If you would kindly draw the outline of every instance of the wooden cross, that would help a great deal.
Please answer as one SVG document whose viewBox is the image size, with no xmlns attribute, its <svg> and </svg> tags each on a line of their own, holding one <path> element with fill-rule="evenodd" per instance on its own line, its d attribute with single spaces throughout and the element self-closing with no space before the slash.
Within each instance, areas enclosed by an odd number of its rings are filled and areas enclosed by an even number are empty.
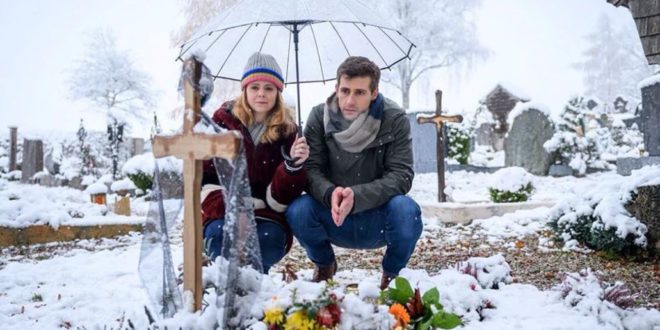
<svg viewBox="0 0 660 330">
<path fill-rule="evenodd" d="M 436 145 L 437 161 L 438 187 L 438 202 L 446 202 L 446 196 L 444 192 L 445 187 L 444 146 L 446 137 L 445 136 L 443 127 L 446 122 L 457 122 L 459 123 L 463 121 L 463 117 L 459 115 L 446 116 L 442 115 L 442 90 L 436 90 L 436 108 L 435 115 L 428 117 L 418 116 L 417 119 L 418 124 L 434 123 L 436 127 L 437 133 Z"/>
<path fill-rule="evenodd" d="M 184 90 L 185 106 L 183 128 L 183 134 L 167 136 L 155 136 L 153 140 L 153 153 L 156 158 L 168 156 L 174 156 L 183 160 L 184 196 L 184 227 L 183 232 L 184 254 L 184 291 L 190 291 L 193 296 L 193 307 L 195 311 L 201 309 L 202 287 L 202 237 L 201 204 L 200 196 L 202 173 L 202 160 L 218 157 L 229 159 L 234 159 L 237 155 L 239 148 L 241 136 L 234 131 L 217 134 L 194 133 L 193 128 L 200 119 L 201 108 L 199 90 L 194 86 L 198 86 L 200 81 L 202 64 L 192 57 L 183 63 L 184 78 L 188 72 L 188 79 L 184 79 Z"/>
</svg>

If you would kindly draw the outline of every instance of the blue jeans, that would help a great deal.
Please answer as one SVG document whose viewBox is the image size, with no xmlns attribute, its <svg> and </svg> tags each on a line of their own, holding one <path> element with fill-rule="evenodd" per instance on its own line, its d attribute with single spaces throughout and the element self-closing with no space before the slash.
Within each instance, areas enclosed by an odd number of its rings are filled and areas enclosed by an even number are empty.
<svg viewBox="0 0 660 330">
<path fill-rule="evenodd" d="M 409 197 L 402 195 L 397 195 L 381 206 L 376 208 L 349 215 L 341 226 L 337 227 L 334 223 L 329 209 L 309 195 L 303 195 L 290 204 L 286 212 L 287 218 L 294 235 L 305 249 L 310 260 L 320 267 L 331 265 L 335 261 L 335 257 L 332 245 L 348 248 L 359 249 L 374 249 L 388 245 L 382 263 L 382 267 L 385 274 L 392 276 L 397 275 L 401 269 L 405 267 L 413 251 L 422 231 L 421 211 L 417 203 Z"/>
<path fill-rule="evenodd" d="M 286 253 L 287 234 L 284 227 L 272 221 L 256 219 L 263 270 L 266 275 L 270 267 L 283 258 Z M 223 231 L 224 219 L 216 219 L 206 224 L 203 232 L 205 249 L 205 253 L 212 259 L 214 259 L 221 254 L 223 235 Z"/>
</svg>

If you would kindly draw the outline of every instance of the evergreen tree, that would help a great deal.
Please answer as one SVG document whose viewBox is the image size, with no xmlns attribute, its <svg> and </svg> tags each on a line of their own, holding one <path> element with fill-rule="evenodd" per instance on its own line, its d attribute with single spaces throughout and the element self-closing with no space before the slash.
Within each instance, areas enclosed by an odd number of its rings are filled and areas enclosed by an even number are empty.
<svg viewBox="0 0 660 330">
<path fill-rule="evenodd" d="M 78 146 L 79 155 L 81 162 L 80 175 L 88 175 L 93 173 L 94 166 L 94 162 L 91 154 L 91 150 L 90 146 L 86 141 L 88 134 L 84 126 L 83 118 L 81 119 L 78 131 L 77 130 Z"/>
<path fill-rule="evenodd" d="M 581 96 L 576 96 L 571 98 L 564 108 L 560 116 L 561 117 L 561 121 L 558 126 L 561 131 L 572 132 L 577 134 L 583 136 L 585 132 L 584 107 L 584 98 Z"/>
</svg>

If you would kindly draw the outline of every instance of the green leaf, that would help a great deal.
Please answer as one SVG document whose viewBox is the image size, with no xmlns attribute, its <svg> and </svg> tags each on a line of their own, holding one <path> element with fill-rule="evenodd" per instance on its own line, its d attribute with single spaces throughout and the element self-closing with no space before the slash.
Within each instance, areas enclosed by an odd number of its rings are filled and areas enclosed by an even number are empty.
<svg viewBox="0 0 660 330">
<path fill-rule="evenodd" d="M 461 323 L 460 317 L 455 314 L 441 312 L 434 315 L 432 319 L 432 326 L 443 329 L 452 329 L 460 325 Z"/>
<path fill-rule="evenodd" d="M 420 323 L 417 329 L 418 330 L 426 330 L 430 328 L 431 324 L 431 319 L 428 320 L 424 322 Z"/>
<path fill-rule="evenodd" d="M 408 302 L 411 296 L 412 295 L 407 295 L 406 293 L 401 290 L 397 288 L 390 288 L 388 294 L 390 299 L 399 303 L 403 305 Z"/>
<path fill-rule="evenodd" d="M 406 302 L 412 297 L 414 292 L 408 280 L 400 276 L 395 278 L 395 287 L 399 290 L 405 295 L 407 296 Z"/>
<path fill-rule="evenodd" d="M 425 292 L 422 298 L 423 305 L 428 306 L 439 303 L 439 293 L 436 287 L 433 288 Z"/>
</svg>

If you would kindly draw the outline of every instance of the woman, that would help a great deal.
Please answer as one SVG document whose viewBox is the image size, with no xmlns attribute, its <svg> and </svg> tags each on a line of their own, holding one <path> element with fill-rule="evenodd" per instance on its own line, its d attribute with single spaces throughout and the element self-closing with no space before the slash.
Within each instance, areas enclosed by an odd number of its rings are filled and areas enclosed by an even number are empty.
<svg viewBox="0 0 660 330">
<path fill-rule="evenodd" d="M 309 149 L 304 137 L 298 138 L 297 128 L 289 108 L 285 105 L 281 94 L 284 83 L 279 65 L 272 56 L 256 52 L 248 60 L 241 82 L 242 91 L 235 101 L 226 102 L 213 114 L 213 120 L 221 126 L 230 130 L 238 130 L 242 135 L 247 159 L 248 173 L 253 200 L 264 274 L 287 253 L 292 244 L 292 234 L 284 215 L 287 205 L 300 195 L 305 187 L 307 178 L 303 164 L 309 155 Z M 214 166 L 212 161 L 205 161 L 202 194 L 202 216 L 204 223 L 204 237 L 206 254 L 213 259 L 221 254 L 225 206 Z M 290 160 L 284 160 L 281 149 L 289 150 Z"/>
</svg>

